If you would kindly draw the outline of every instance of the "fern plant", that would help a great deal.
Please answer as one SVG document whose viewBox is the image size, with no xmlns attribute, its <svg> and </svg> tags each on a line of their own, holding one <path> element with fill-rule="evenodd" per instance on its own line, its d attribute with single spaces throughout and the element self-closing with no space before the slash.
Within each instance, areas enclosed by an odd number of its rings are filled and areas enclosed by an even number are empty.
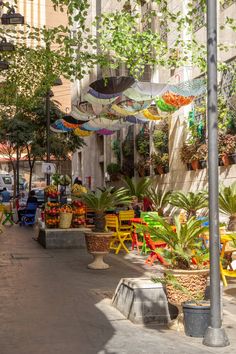
<svg viewBox="0 0 236 354">
<path fill-rule="evenodd" d="M 185 210 L 187 214 L 187 218 L 191 218 L 192 216 L 196 216 L 197 211 L 202 209 L 208 206 L 208 196 L 206 192 L 202 191 L 203 192 L 196 192 L 198 193 L 190 192 L 186 193 L 182 192 L 173 192 L 169 201 L 170 204 L 181 209 Z"/>
<path fill-rule="evenodd" d="M 157 215 L 151 216 L 160 226 L 155 228 L 147 226 L 143 227 L 144 231 L 149 232 L 154 237 L 156 237 L 166 243 L 168 247 L 164 249 L 159 248 L 158 250 L 172 269 L 200 269 L 204 267 L 209 258 L 208 249 L 203 248 L 203 244 L 199 236 L 205 232 L 209 228 L 202 226 L 202 220 L 198 220 L 194 217 L 190 217 L 185 224 L 181 224 L 178 217 L 175 218 L 175 223 L 174 227 L 168 223 L 161 217 Z"/>
</svg>

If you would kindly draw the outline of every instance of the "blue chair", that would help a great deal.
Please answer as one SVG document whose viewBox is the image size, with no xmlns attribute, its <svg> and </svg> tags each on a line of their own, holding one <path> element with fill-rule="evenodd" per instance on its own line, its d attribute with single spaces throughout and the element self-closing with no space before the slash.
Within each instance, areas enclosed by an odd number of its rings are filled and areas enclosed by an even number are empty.
<svg viewBox="0 0 236 354">
<path fill-rule="evenodd" d="M 28 203 L 26 207 L 26 209 L 23 215 L 22 216 L 20 224 L 21 226 L 34 225 L 36 220 L 37 203 Z"/>
</svg>

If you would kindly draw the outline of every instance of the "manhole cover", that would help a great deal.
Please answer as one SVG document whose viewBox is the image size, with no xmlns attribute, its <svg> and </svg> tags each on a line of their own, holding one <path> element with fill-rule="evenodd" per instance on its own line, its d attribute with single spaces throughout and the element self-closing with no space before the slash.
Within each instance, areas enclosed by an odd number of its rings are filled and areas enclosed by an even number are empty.
<svg viewBox="0 0 236 354">
<path fill-rule="evenodd" d="M 26 260 L 40 258 L 52 258 L 52 256 L 45 254 L 40 254 L 42 255 L 38 254 L 11 254 L 11 256 L 13 259 L 22 260 Z"/>
<path fill-rule="evenodd" d="M 95 289 L 91 289 L 90 292 L 94 295 L 98 296 L 99 298 L 103 299 L 107 298 L 112 299 L 114 292 L 113 290 L 96 289 Z"/>
</svg>

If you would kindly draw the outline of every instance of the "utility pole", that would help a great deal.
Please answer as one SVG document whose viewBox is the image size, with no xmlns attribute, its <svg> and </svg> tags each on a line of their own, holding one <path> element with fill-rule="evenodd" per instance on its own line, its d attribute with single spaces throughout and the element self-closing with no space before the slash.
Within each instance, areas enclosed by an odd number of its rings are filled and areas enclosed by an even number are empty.
<svg viewBox="0 0 236 354">
<path fill-rule="evenodd" d="M 208 178 L 209 194 L 209 215 L 210 237 L 210 293 L 211 315 L 211 322 L 205 334 L 203 341 L 204 345 L 212 347 L 224 347 L 230 344 L 225 332 L 222 327 L 221 310 L 220 272 L 220 247 L 219 224 L 219 189 L 218 166 L 218 127 L 217 104 L 217 0 L 207 0 L 207 64 L 208 68 L 207 72 L 208 80 L 208 105 L 207 109 L 208 125 L 208 154 L 209 174 Z"/>
<path fill-rule="evenodd" d="M 50 90 L 48 90 L 46 94 L 46 99 L 45 103 L 46 111 L 46 147 L 47 159 L 47 163 L 50 163 Z M 47 173 L 47 186 L 50 185 L 50 174 Z"/>
</svg>

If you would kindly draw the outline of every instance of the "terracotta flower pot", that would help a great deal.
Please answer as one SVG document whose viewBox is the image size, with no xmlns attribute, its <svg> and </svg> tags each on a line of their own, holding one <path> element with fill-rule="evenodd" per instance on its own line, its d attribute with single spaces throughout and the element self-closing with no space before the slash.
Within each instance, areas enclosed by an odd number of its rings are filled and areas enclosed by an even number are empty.
<svg viewBox="0 0 236 354">
<path fill-rule="evenodd" d="M 209 273 L 209 269 L 193 270 L 187 270 L 176 269 L 172 270 L 166 270 L 164 273 L 166 278 L 167 274 L 173 275 L 177 279 L 177 284 L 183 287 L 183 290 L 176 288 L 172 282 L 167 282 L 166 286 L 166 290 L 168 302 L 177 307 L 179 312 L 178 316 L 175 320 L 170 323 L 170 327 L 179 330 L 177 331 L 183 330 L 183 318 L 182 303 L 191 300 L 195 297 L 199 297 L 200 296 L 204 297 L 207 284 L 207 278 Z"/>
<path fill-rule="evenodd" d="M 199 164 L 199 160 L 193 160 L 191 163 L 192 169 L 195 170 L 199 169 L 200 165 Z"/>
<path fill-rule="evenodd" d="M 88 253 L 92 254 L 94 258 L 94 260 L 90 265 L 89 263 L 88 268 L 93 269 L 108 269 L 109 265 L 105 263 L 103 259 L 104 255 L 108 254 L 109 252 L 110 243 L 112 238 L 113 233 L 111 232 L 94 232 L 90 231 L 92 232 L 87 232 L 85 233 L 85 237 L 87 248 Z"/>
<path fill-rule="evenodd" d="M 223 165 L 226 166 L 230 165 L 230 160 L 228 155 L 227 154 L 223 154 L 221 157 L 222 161 L 223 161 Z"/>
<path fill-rule="evenodd" d="M 164 170 L 163 166 L 159 165 L 157 165 L 155 169 L 155 172 L 158 172 L 156 173 L 160 175 L 164 174 Z"/>
</svg>

